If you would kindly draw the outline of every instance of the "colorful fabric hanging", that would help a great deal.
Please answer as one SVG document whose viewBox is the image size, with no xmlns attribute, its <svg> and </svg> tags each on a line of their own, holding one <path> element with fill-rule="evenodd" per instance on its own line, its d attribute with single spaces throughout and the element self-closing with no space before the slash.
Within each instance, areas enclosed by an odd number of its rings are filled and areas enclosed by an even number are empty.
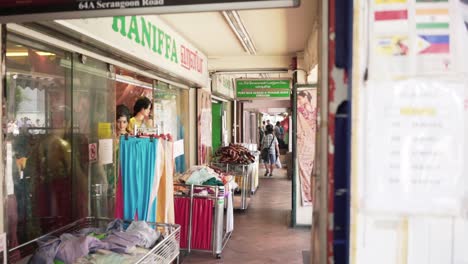
<svg viewBox="0 0 468 264">
<path fill-rule="evenodd" d="M 131 137 L 120 141 L 120 160 L 124 208 L 123 213 L 124 219 L 146 220 L 155 218 L 149 213 L 153 208 L 150 209 L 150 205 L 154 205 L 156 201 L 152 200 L 152 192 L 154 180 L 158 143 L 158 139 L 140 138 L 135 138 Z"/>
<path fill-rule="evenodd" d="M 174 169 L 173 146 L 173 142 L 167 141 L 161 141 L 161 155 L 165 155 L 162 159 L 161 163 L 163 167 L 161 171 L 162 173 L 160 180 L 158 192 L 157 209 L 157 222 L 173 224 L 175 222 L 174 211 L 174 206 L 173 177 Z"/>
<path fill-rule="evenodd" d="M 175 223 L 181 226 L 180 239 L 180 247 L 183 248 L 187 248 L 188 242 L 188 234 L 190 203 L 190 198 L 179 197 L 175 197 L 177 198 L 174 198 L 175 218 Z"/>
<path fill-rule="evenodd" d="M 210 199 L 198 198 L 194 198 L 192 212 L 191 249 L 210 250 L 212 247 L 212 240 L 214 201 Z M 181 226 L 180 243 L 181 248 L 188 248 L 188 243 L 190 208 L 190 198 L 180 197 L 174 198 L 175 216 L 175 223 Z"/>
</svg>

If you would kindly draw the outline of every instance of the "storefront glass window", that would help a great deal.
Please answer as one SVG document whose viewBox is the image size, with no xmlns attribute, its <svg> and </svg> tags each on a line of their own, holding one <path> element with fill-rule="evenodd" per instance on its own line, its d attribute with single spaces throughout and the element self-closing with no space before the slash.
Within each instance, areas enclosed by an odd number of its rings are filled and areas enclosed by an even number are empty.
<svg viewBox="0 0 468 264">
<path fill-rule="evenodd" d="M 8 242 L 9 248 L 25 242 L 72 222 L 75 213 L 70 209 L 73 199 L 74 188 L 72 173 L 72 147 L 71 70 L 69 66 L 72 59 L 71 54 L 19 38 L 13 35 L 8 35 L 6 58 L 7 76 L 6 94 L 4 98 L 6 109 L 3 118 L 7 120 L 6 145 L 5 183 L 7 192 Z"/>
<path fill-rule="evenodd" d="M 162 134 L 169 134 L 173 137 L 174 141 L 178 141 L 183 140 L 183 154 L 175 158 L 176 168 L 176 172 L 181 173 L 185 171 L 188 165 L 188 155 L 184 154 L 189 152 L 189 129 L 188 125 L 189 119 L 189 101 L 188 90 L 177 88 L 160 81 L 157 81 L 155 85 L 154 94 L 154 125 Z"/>
<path fill-rule="evenodd" d="M 114 105 L 115 91 L 114 73 L 107 64 L 94 59 L 75 54 L 73 61 L 73 122 L 74 126 L 73 141 L 73 155 L 74 189 L 76 197 L 82 197 L 79 203 L 72 203 L 78 219 L 89 215 L 97 217 L 112 217 L 113 213 L 116 181 L 115 161 L 105 157 L 114 157 L 113 148 L 105 147 L 115 144 L 114 140 L 115 109 Z M 106 149 L 109 151 L 99 153 L 99 149 Z"/>
</svg>

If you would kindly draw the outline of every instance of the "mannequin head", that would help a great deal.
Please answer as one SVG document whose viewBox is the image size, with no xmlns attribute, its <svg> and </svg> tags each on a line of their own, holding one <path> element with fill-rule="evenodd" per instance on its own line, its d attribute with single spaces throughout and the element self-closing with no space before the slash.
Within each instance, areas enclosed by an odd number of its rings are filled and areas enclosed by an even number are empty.
<svg viewBox="0 0 468 264">
<path fill-rule="evenodd" d="M 119 135 L 128 133 L 127 126 L 128 128 L 128 124 L 130 117 L 130 110 L 124 105 L 118 105 L 116 111 L 116 124 L 117 134 Z"/>
<path fill-rule="evenodd" d="M 134 116 L 136 117 L 147 118 L 149 115 L 151 110 L 151 106 L 152 104 L 150 99 L 146 97 L 142 96 L 143 97 L 139 97 L 135 103 L 134 108 Z"/>
</svg>

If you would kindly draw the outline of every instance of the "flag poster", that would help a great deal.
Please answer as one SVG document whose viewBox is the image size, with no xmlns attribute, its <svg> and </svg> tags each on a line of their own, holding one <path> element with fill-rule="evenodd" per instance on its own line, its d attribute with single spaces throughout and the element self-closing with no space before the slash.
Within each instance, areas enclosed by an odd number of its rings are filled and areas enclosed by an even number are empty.
<svg viewBox="0 0 468 264">
<path fill-rule="evenodd" d="M 408 55 L 409 50 L 408 45 L 408 36 L 400 35 L 397 35 L 393 36 L 383 36 L 378 38 L 377 41 L 377 46 L 378 52 L 380 55 L 391 56 L 403 56 Z"/>
<path fill-rule="evenodd" d="M 377 32 L 386 33 L 391 32 L 400 31 L 408 28 L 408 9 L 399 9 L 397 10 L 379 10 L 374 12 L 374 30 Z"/>
<path fill-rule="evenodd" d="M 418 54 L 444 54 L 449 53 L 450 49 L 450 36 L 448 35 L 418 35 L 417 41 L 418 49 Z"/>
<path fill-rule="evenodd" d="M 463 10 L 468 0 L 458 0 L 454 1 L 442 0 L 374 0 L 368 17 L 372 21 L 370 39 L 370 65 L 369 78 L 386 79 L 397 79 L 420 74 L 445 73 L 456 67 L 454 52 L 456 52 L 457 46 L 453 39 L 456 35 L 457 25 L 456 21 L 461 17 L 466 18 L 464 24 L 468 30 L 468 3 L 465 12 Z M 455 11 L 463 13 L 457 17 Z M 454 3 L 460 3 L 456 7 Z"/>
<path fill-rule="evenodd" d="M 416 9 L 415 15 L 416 25 L 416 29 L 449 29 L 449 23 L 450 19 L 449 14 L 449 10 L 446 8 L 438 8 L 436 9 Z"/>
</svg>

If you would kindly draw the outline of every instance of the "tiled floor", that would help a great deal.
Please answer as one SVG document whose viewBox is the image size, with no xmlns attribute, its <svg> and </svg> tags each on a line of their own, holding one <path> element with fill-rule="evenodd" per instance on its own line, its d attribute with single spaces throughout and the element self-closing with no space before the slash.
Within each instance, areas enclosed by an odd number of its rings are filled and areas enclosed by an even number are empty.
<svg viewBox="0 0 468 264">
<path fill-rule="evenodd" d="M 293 229 L 289 227 L 289 221 L 291 209 L 291 182 L 285 178 L 285 172 L 277 170 L 273 178 L 261 178 L 258 191 L 252 198 L 249 208 L 243 212 L 239 211 L 235 211 L 235 229 L 231 238 L 223 252 L 221 259 L 217 259 L 209 253 L 199 252 L 192 252 L 182 260 L 184 264 L 189 263 L 250 263 L 254 264 L 267 263 L 284 263 L 291 264 L 298 263 L 303 263 L 302 251 L 306 250 L 310 250 L 310 244 L 311 236 L 310 229 L 298 228 L 300 229 Z"/>
</svg>

